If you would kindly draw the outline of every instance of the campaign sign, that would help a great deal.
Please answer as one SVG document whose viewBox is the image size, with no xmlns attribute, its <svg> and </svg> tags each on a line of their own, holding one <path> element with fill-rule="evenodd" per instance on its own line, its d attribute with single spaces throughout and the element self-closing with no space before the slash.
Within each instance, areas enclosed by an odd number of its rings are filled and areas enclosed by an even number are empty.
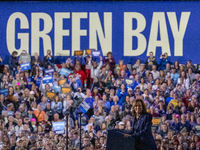
<svg viewBox="0 0 200 150">
<path fill-rule="evenodd" d="M 84 51 L 78 50 L 80 51 L 74 51 L 74 56 L 82 56 Z"/>
<path fill-rule="evenodd" d="M 47 90 L 46 95 L 48 98 L 52 98 L 57 94 L 53 92 L 48 92 Z"/>
<path fill-rule="evenodd" d="M 134 81 L 133 79 L 125 79 L 125 83 L 128 85 L 133 85 Z"/>
<path fill-rule="evenodd" d="M 54 71 L 55 72 L 54 68 L 50 69 L 46 69 L 45 71 L 45 75 L 53 75 Z"/>
<path fill-rule="evenodd" d="M 60 80 L 59 79 L 58 84 L 59 86 L 64 85 L 66 82 L 66 80 L 64 79 Z"/>
<path fill-rule="evenodd" d="M 152 122 L 152 126 L 159 126 L 161 122 L 161 117 L 153 117 Z"/>
<path fill-rule="evenodd" d="M 60 75 L 65 75 L 67 78 L 71 72 L 70 70 L 63 68 L 62 68 L 60 72 Z"/>
<path fill-rule="evenodd" d="M 95 49 L 86 49 L 85 52 L 87 55 L 91 55 L 92 51 L 95 51 Z"/>
<path fill-rule="evenodd" d="M 86 98 L 80 105 L 78 109 L 78 112 L 81 112 L 85 114 L 88 110 L 92 108 L 93 106 L 94 99 L 92 98 Z"/>
<path fill-rule="evenodd" d="M 56 92 L 61 92 L 61 87 L 57 85 L 53 85 L 52 89 Z"/>
<path fill-rule="evenodd" d="M 60 131 L 64 130 L 65 124 L 65 122 L 63 121 L 61 122 L 53 122 L 52 124 L 54 131 Z"/>
<path fill-rule="evenodd" d="M 71 88 L 69 87 L 62 87 L 61 89 L 62 93 L 69 94 L 67 93 L 71 93 Z"/>
<path fill-rule="evenodd" d="M 199 133 L 200 133 L 200 125 L 196 125 L 195 128 L 196 132 Z"/>
<path fill-rule="evenodd" d="M 30 63 L 22 63 L 24 64 L 20 64 L 21 71 L 30 70 L 31 68 L 31 67 Z"/>
<path fill-rule="evenodd" d="M 0 94 L 6 95 L 8 93 L 8 89 L 0 89 Z"/>
<path fill-rule="evenodd" d="M 91 53 L 92 57 L 97 57 L 102 56 L 102 55 L 101 51 L 92 51 Z"/>
<path fill-rule="evenodd" d="M 53 83 L 53 77 L 51 76 L 47 76 L 43 77 L 43 84 Z"/>
<path fill-rule="evenodd" d="M 6 111 L 8 112 L 8 116 L 13 116 L 14 112 L 12 111 Z M 4 111 L 3 109 L 2 112 L 2 116 L 4 112 Z"/>
</svg>

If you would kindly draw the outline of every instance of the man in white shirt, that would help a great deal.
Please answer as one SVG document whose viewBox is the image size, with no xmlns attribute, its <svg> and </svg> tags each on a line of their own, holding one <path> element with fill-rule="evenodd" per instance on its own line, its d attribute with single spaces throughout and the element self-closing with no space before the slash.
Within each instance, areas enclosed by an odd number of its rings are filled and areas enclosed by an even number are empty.
<svg viewBox="0 0 200 150">
<path fill-rule="evenodd" d="M 23 123 L 22 125 L 22 121 L 21 117 L 18 121 L 18 126 L 17 124 L 14 128 L 17 136 L 19 135 L 22 130 L 24 130 Z"/>
<path fill-rule="evenodd" d="M 151 73 L 153 74 L 153 78 L 155 79 L 159 78 L 159 72 L 157 71 L 157 67 L 158 66 L 154 65 L 153 64 Z"/>
</svg>

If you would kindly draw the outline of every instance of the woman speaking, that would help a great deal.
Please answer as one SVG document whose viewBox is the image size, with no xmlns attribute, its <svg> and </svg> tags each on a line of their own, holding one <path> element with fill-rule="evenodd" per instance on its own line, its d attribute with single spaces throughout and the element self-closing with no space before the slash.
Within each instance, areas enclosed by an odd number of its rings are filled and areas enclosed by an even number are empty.
<svg viewBox="0 0 200 150">
<path fill-rule="evenodd" d="M 135 139 L 135 150 L 157 150 L 155 142 L 151 131 L 152 121 L 152 117 L 150 114 L 146 112 L 146 107 L 142 99 L 137 99 L 133 104 L 132 108 L 133 118 L 133 126 L 131 132 L 128 134 L 124 134 L 124 137 L 134 137 Z"/>
</svg>

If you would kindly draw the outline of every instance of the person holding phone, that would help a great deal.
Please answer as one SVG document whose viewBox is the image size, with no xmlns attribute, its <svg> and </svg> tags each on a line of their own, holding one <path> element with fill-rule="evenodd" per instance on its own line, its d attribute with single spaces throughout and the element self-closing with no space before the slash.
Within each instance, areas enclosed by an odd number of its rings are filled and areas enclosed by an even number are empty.
<svg viewBox="0 0 200 150">
<path fill-rule="evenodd" d="M 166 65 L 168 62 L 171 66 L 173 63 L 169 60 L 168 55 L 168 53 L 163 53 L 165 54 L 161 55 L 159 63 L 159 66 L 158 70 L 165 70 L 166 69 Z"/>
<path fill-rule="evenodd" d="M 54 68 L 54 58 L 51 54 L 51 50 L 47 50 L 47 54 L 44 58 L 43 63 L 45 69 L 47 69 L 49 65 L 53 68 Z"/>
</svg>

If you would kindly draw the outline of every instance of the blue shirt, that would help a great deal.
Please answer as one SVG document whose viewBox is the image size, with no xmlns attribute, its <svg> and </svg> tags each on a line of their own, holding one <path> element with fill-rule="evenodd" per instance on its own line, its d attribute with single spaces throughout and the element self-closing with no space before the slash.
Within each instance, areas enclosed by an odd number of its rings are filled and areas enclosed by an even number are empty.
<svg viewBox="0 0 200 150">
<path fill-rule="evenodd" d="M 108 101 L 105 102 L 107 103 L 103 102 L 103 106 L 107 107 L 109 111 L 111 107 L 110 104 L 110 102 Z"/>
<path fill-rule="evenodd" d="M 172 97 L 167 97 L 166 100 L 166 104 L 167 104 L 173 99 L 175 98 Z"/>
<path fill-rule="evenodd" d="M 173 74 L 172 72 L 171 75 L 171 79 L 175 80 L 174 81 L 174 85 L 176 85 L 179 77 L 179 74 L 177 73 Z"/>
</svg>

